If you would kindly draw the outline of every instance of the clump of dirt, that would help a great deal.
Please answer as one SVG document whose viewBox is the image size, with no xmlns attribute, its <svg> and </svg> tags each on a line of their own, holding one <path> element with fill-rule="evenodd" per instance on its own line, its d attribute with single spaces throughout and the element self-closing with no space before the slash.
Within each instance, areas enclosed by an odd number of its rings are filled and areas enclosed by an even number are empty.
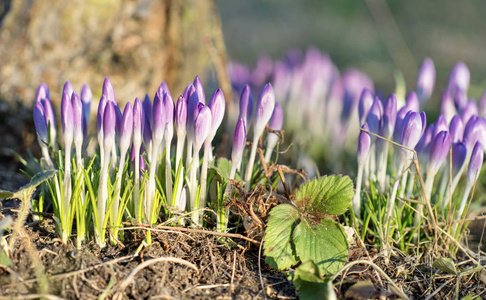
<svg viewBox="0 0 486 300">
<path fill-rule="evenodd" d="M 219 237 L 208 234 L 179 232 L 167 230 L 152 231 L 153 244 L 148 247 L 142 247 L 145 231 L 125 231 L 125 239 L 123 243 L 101 249 L 92 242 L 84 245 L 82 250 L 76 250 L 72 244 L 64 245 L 56 236 L 52 220 L 46 219 L 41 222 L 33 223 L 27 227 L 27 234 L 21 235 L 11 251 L 13 255 L 13 264 L 8 268 L 0 268 L 0 296 L 17 296 L 37 294 L 44 289 L 51 295 L 57 295 L 67 299 L 95 299 L 102 296 L 118 299 L 132 298 L 137 299 L 250 299 L 279 298 L 291 299 L 296 297 L 294 286 L 283 274 L 272 269 L 266 265 L 260 255 L 259 247 L 244 241 L 235 239 L 232 247 Z M 35 260 L 30 255 L 26 239 L 30 239 L 39 257 L 48 281 L 48 287 L 42 286 L 40 278 L 34 270 Z M 148 264 L 142 269 L 138 269 L 143 263 Z"/>
</svg>

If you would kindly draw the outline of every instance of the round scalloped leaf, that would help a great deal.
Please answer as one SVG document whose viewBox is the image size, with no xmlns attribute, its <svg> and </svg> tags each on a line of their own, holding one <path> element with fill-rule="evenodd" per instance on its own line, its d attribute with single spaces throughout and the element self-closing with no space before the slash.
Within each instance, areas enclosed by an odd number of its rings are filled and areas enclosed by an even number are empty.
<svg viewBox="0 0 486 300">
<path fill-rule="evenodd" d="M 325 176 L 315 179 L 304 184 L 296 192 L 295 196 L 297 204 L 303 211 L 312 213 L 315 212 L 331 215 L 336 215 L 343 214 L 349 206 L 354 194 L 353 188 L 353 184 L 350 178 L 346 176 L 336 176 Z"/>
<path fill-rule="evenodd" d="M 291 238 L 292 238 L 292 232 L 298 220 L 298 210 L 294 207 L 288 204 L 284 204 L 276 207 L 271 210 L 264 239 L 264 251 L 266 258 L 266 262 L 274 268 L 282 270 L 290 267 L 298 262 Z"/>
<path fill-rule="evenodd" d="M 323 219 L 319 224 L 314 224 L 306 218 L 302 218 L 300 223 L 296 227 L 293 233 L 293 239 L 297 256 L 302 261 L 312 260 L 317 265 L 320 275 L 331 275 L 337 272 L 344 264 L 347 260 L 348 254 L 348 245 L 346 235 L 341 225 L 330 219 Z"/>
</svg>

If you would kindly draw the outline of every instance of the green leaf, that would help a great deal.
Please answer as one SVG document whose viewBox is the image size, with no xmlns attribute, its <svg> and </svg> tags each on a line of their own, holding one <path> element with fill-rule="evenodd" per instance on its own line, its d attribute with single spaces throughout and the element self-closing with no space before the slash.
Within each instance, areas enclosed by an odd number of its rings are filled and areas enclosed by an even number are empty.
<svg viewBox="0 0 486 300">
<path fill-rule="evenodd" d="M 9 191 L 4 190 L 0 190 L 0 199 L 10 199 L 14 197 L 14 193 Z"/>
<path fill-rule="evenodd" d="M 288 204 L 284 204 L 276 207 L 271 210 L 264 239 L 264 252 L 266 256 L 266 262 L 274 268 L 282 270 L 290 267 L 298 262 L 291 240 L 293 228 L 294 228 L 298 220 L 298 212 L 296 208 Z"/>
<path fill-rule="evenodd" d="M 33 187 L 36 187 L 45 181 L 49 179 L 57 174 L 57 170 L 45 170 L 38 173 L 31 179 L 30 183 L 25 186 L 24 186 L 20 189 L 25 189 Z"/>
<path fill-rule="evenodd" d="M 349 177 L 335 176 L 325 176 L 308 182 L 302 185 L 296 193 L 296 200 L 299 206 L 306 212 L 319 212 L 325 214 L 337 215 L 342 214 L 347 210 L 354 194 L 352 181 Z"/>
<path fill-rule="evenodd" d="M 220 182 L 226 182 L 228 179 L 231 171 L 232 163 L 231 161 L 223 157 L 218 159 L 216 167 L 211 167 L 210 170 L 215 172 L 215 174 Z M 241 181 L 240 175 L 236 174 L 234 180 L 237 181 Z"/>
<path fill-rule="evenodd" d="M 342 226 L 330 219 L 323 219 L 319 224 L 314 224 L 306 218 L 302 218 L 300 223 L 296 227 L 293 233 L 293 239 L 295 246 L 297 256 L 303 261 L 312 260 L 317 264 L 320 275 L 331 275 L 338 271 L 347 260 L 348 252 L 348 247 L 347 238 Z"/>
<path fill-rule="evenodd" d="M 9 257 L 4 251 L 0 249 L 0 266 L 5 267 L 10 267 L 12 264 L 12 262 Z"/>
<path fill-rule="evenodd" d="M 433 262 L 432 267 L 436 268 L 442 271 L 452 275 L 457 275 L 458 272 L 457 271 L 454 261 L 450 258 L 439 258 Z"/>
<path fill-rule="evenodd" d="M 303 263 L 296 269 L 294 277 L 294 284 L 298 290 L 298 294 L 299 298 L 305 300 L 322 299 L 326 299 L 330 300 L 337 299 L 337 296 L 334 291 L 332 283 L 330 280 L 325 280 L 319 276 L 318 267 L 313 261 L 307 261 Z"/>
</svg>

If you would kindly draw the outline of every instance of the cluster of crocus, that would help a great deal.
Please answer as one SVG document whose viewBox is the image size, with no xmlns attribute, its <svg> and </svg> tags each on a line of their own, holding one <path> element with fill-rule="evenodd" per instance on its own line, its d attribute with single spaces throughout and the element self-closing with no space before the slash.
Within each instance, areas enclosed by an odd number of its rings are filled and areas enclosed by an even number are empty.
<svg viewBox="0 0 486 300">
<path fill-rule="evenodd" d="M 213 93 L 207 105 L 201 79 L 197 77 L 189 84 L 175 103 L 165 82 L 161 83 L 153 99 L 146 95 L 143 101 L 136 97 L 133 104 L 128 102 L 121 113 L 112 84 L 108 78 L 104 80 L 97 116 L 97 136 L 99 152 L 87 154 L 89 114 L 92 97 L 91 89 L 84 85 L 79 97 L 69 81 L 64 86 L 61 108 L 63 146 L 61 151 L 49 151 L 57 149 L 55 119 L 46 83 L 39 86 L 34 111 L 34 119 L 45 168 L 59 168 L 59 175 L 49 182 L 49 191 L 54 207 L 58 228 L 65 242 L 70 236 L 75 217 L 79 247 L 89 233 L 87 229 L 92 222 L 94 229 L 93 235 L 100 246 L 105 245 L 106 229 L 110 227 L 110 238 L 119 239 L 123 220 L 136 219 L 139 223 L 156 224 L 161 208 L 167 214 L 177 211 L 190 212 L 193 225 L 203 225 L 203 213 L 210 200 L 218 210 L 218 228 L 224 230 L 227 225 L 228 211 L 221 199 L 209 199 L 208 167 L 215 164 L 212 153 L 212 143 L 225 115 L 225 97 L 219 88 Z M 250 157 L 246 161 L 246 187 L 251 188 L 255 171 L 254 162 L 257 145 L 267 123 L 276 131 L 282 128 L 282 108 L 276 103 L 272 86 L 268 83 L 262 90 L 257 102 L 254 123 L 252 119 L 254 110 L 252 94 L 249 87 L 243 91 L 240 104 L 241 112 L 235 127 L 229 178 L 234 179 L 237 171 L 241 168 L 246 141 L 247 130 L 253 122 L 254 134 Z M 267 148 L 267 157 L 271 156 L 275 142 L 274 133 L 269 133 L 269 142 Z M 232 190 L 229 183 L 223 196 L 229 197 Z M 200 151 L 203 156 L 200 164 Z M 72 157 L 73 148 L 76 156 Z"/>
<path fill-rule="evenodd" d="M 373 92 L 373 82 L 363 73 L 355 69 L 348 70 L 341 74 L 328 55 L 314 48 L 310 48 L 303 54 L 296 49 L 290 50 L 282 60 L 273 61 L 266 56 L 262 56 L 258 59 L 255 67 L 251 68 L 240 63 L 234 62 L 229 65 L 229 72 L 235 91 L 240 92 L 246 82 L 251 82 L 253 87 L 259 88 L 267 80 L 271 80 L 275 91 L 276 98 L 280 100 L 286 121 L 283 128 L 294 146 L 296 161 L 291 163 L 296 167 L 306 169 L 311 177 L 315 174 L 316 167 L 312 162 L 323 158 L 330 163 L 329 167 L 335 170 L 342 169 L 340 156 L 344 153 L 353 153 L 357 138 L 357 133 L 356 129 L 359 125 L 357 120 L 358 104 L 361 92 L 365 88 Z M 333 147 L 327 147 L 332 142 Z"/>
<path fill-rule="evenodd" d="M 438 215 L 448 216 L 448 212 L 454 212 L 457 219 L 462 218 L 468 197 L 481 169 L 483 158 L 483 146 L 486 141 L 486 120 L 478 114 L 479 109 L 474 99 L 467 100 L 467 88 L 469 84 L 469 71 L 463 63 L 458 63 L 451 72 L 446 90 L 442 97 L 442 113 L 435 122 L 427 126 L 426 116 L 424 112 L 419 112 L 421 103 L 428 100 L 432 94 L 435 82 L 435 69 L 432 60 L 425 59 L 418 74 L 416 89 L 408 94 L 403 105 L 399 106 L 397 98 L 393 93 L 384 101 L 366 89 L 362 91 L 359 103 L 359 119 L 362 125 L 358 141 L 358 170 L 356 194 L 353 200 L 354 214 L 358 216 L 362 213 L 360 196 L 362 181 L 368 188 L 372 183 L 381 193 L 388 194 L 384 218 L 385 228 L 383 237 L 389 236 L 389 227 L 396 213 L 395 202 L 397 197 L 410 199 L 416 196 L 421 199 L 416 205 L 414 227 L 419 226 L 423 216 L 423 205 L 428 203 L 430 208 L 435 207 L 441 211 Z M 466 183 L 461 196 L 457 194 L 456 188 L 461 177 L 466 172 Z M 418 169 L 425 179 L 424 188 L 414 183 Z M 393 155 L 388 155 L 388 148 L 393 148 Z M 419 163 L 413 164 L 414 159 Z"/>
</svg>

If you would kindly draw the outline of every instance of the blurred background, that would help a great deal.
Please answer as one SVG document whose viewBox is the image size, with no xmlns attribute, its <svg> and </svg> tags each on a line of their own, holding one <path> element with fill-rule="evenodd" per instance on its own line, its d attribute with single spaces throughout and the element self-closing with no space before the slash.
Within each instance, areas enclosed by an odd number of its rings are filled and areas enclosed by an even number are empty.
<svg viewBox="0 0 486 300">
<path fill-rule="evenodd" d="M 266 54 L 275 59 L 280 58 L 291 48 L 305 49 L 311 44 L 328 53 L 340 70 L 352 67 L 362 70 L 374 80 L 375 86 L 386 94 L 393 92 L 395 84 L 393 74 L 395 70 L 400 70 L 403 74 L 409 89 L 415 87 L 416 74 L 421 61 L 426 57 L 433 58 L 437 71 L 437 83 L 433 98 L 437 102 L 446 83 L 449 72 L 456 61 L 463 61 L 471 70 L 471 81 L 470 96 L 478 98 L 486 87 L 486 39 L 484 33 L 486 26 L 486 2 L 478 0 L 472 1 L 437 0 L 429 1 L 412 0 L 406 1 L 392 1 L 378 0 L 356 1 L 349 0 L 335 1 L 305 0 L 300 1 L 284 0 L 257 1 L 218 0 L 217 5 L 221 18 L 229 57 L 251 65 L 255 63 L 259 55 Z"/>
</svg>

